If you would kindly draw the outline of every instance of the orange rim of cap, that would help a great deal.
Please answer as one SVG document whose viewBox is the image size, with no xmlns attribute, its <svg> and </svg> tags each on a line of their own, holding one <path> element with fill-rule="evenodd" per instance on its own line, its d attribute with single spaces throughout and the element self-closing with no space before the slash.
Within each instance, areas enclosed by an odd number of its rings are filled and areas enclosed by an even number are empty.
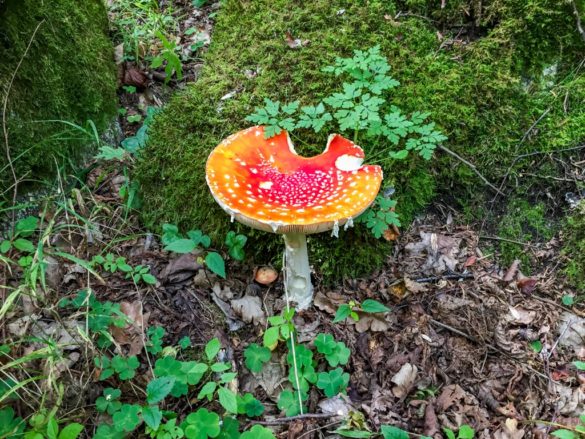
<svg viewBox="0 0 585 439">
<path fill-rule="evenodd" d="M 302 157 L 297 154 L 286 131 L 268 139 L 264 138 L 264 126 L 255 126 L 231 135 L 219 144 L 209 156 L 206 167 L 207 183 L 216 201 L 232 218 L 257 229 L 279 233 L 318 233 L 344 224 L 359 215 L 371 205 L 379 191 L 383 176 L 380 166 L 362 165 L 364 154 L 362 148 L 338 134 L 330 135 L 326 149 L 322 154 L 312 157 Z"/>
</svg>

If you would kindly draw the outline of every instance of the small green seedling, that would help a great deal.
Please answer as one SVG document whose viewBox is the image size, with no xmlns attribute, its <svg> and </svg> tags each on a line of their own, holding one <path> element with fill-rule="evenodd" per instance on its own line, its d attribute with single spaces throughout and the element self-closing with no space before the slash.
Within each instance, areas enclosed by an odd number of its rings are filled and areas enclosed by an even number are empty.
<svg viewBox="0 0 585 439">
<path fill-rule="evenodd" d="M 373 299 L 367 299 L 361 303 L 352 300 L 347 304 L 340 305 L 336 312 L 333 323 L 337 323 L 343 321 L 347 318 L 352 318 L 355 322 L 359 321 L 359 316 L 358 312 L 369 313 L 367 314 L 385 313 L 390 311 L 390 308 Z"/>
</svg>

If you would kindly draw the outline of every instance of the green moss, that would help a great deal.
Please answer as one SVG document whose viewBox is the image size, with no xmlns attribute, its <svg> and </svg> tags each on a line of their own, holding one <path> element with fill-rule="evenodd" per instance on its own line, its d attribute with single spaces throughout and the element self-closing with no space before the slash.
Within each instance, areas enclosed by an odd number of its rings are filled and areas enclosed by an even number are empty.
<svg viewBox="0 0 585 439">
<path fill-rule="evenodd" d="M 88 120 L 93 120 L 99 128 L 104 128 L 115 113 L 116 97 L 116 78 L 112 46 L 108 36 L 107 16 L 102 0 L 59 0 L 47 1 L 25 0 L 8 0 L 0 4 L 0 84 L 5 85 L 0 96 L 3 103 L 10 79 L 24 53 L 36 27 L 41 23 L 37 33 L 9 91 L 7 118 L 11 154 L 19 177 L 26 177 L 27 181 L 41 179 L 51 174 L 57 164 L 66 164 L 79 153 L 82 145 L 79 134 L 60 123 L 46 121 L 53 120 L 69 121 L 82 125 Z M 0 187 L 12 181 L 6 166 L 3 140 L 0 158 Z"/>
<path fill-rule="evenodd" d="M 528 273 L 531 265 L 531 261 L 529 257 L 523 250 L 523 246 L 510 241 L 516 241 L 526 243 L 543 242 L 551 239 L 556 231 L 550 218 L 547 218 L 545 205 L 541 202 L 532 204 L 525 200 L 515 199 L 508 204 L 506 214 L 502 216 L 498 236 L 509 240 L 500 242 L 501 261 L 505 265 L 510 265 L 514 259 L 519 259 L 522 263 L 523 270 Z"/>
<path fill-rule="evenodd" d="M 540 39 L 551 38 L 537 47 L 516 30 L 536 25 L 534 16 L 525 17 L 521 0 L 487 2 L 485 10 L 493 15 L 480 26 L 483 37 L 473 42 L 458 40 L 455 33 L 445 32 L 443 42 L 437 38 L 437 28 L 428 20 L 412 17 L 396 21 L 388 19 L 404 8 L 404 2 L 319 0 L 299 3 L 282 0 L 232 1 L 223 3 L 200 79 L 175 98 L 155 121 L 150 140 L 137 171 L 145 196 L 144 218 L 149 225 L 157 229 L 165 220 L 201 229 L 221 237 L 229 227 L 228 218 L 215 204 L 205 185 L 204 164 L 208 154 L 222 139 L 248 125 L 244 119 L 264 97 L 284 101 L 300 100 L 305 105 L 314 103 L 339 87 L 339 81 L 321 71 L 322 67 L 331 64 L 336 56 L 349 56 L 354 49 L 363 49 L 379 44 L 393 68 L 392 75 L 402 83 L 394 92 L 392 102 L 406 111 L 431 111 L 433 120 L 449 135 L 448 147 L 474 162 L 490 178 L 503 175 L 517 151 L 533 150 L 542 146 L 538 141 L 525 142 L 518 148 L 519 140 L 542 110 L 543 94 L 550 93 L 540 86 L 526 86 L 537 67 L 558 61 L 561 70 L 567 62 L 558 56 L 561 39 L 567 59 L 579 42 L 572 19 L 555 13 L 554 18 L 539 24 Z M 366 157 L 376 155 L 376 162 L 385 168 L 385 186 L 395 186 L 399 202 L 397 209 L 406 223 L 439 192 L 448 193 L 465 202 L 485 191 L 469 168 L 445 155 L 430 163 L 419 160 L 392 162 L 385 154 L 390 145 L 365 142 Z M 361 230 L 355 230 L 336 241 L 322 236 L 312 238 L 313 263 L 327 275 L 336 276 L 361 274 L 380 263 L 385 257 L 387 246 L 376 242 Z M 278 238 L 253 231 L 250 247 L 264 259 L 277 257 L 282 247 Z M 315 154 L 323 149 L 328 133 L 295 133 L 293 139 L 303 154 Z M 295 37 L 311 41 L 307 46 L 292 51 L 283 38 L 288 30 Z M 428 11 L 439 9 L 435 2 L 416 2 Z M 517 64 L 518 53 L 532 63 Z M 545 7 L 549 1 L 533 0 L 531 4 Z M 235 90 L 237 94 L 227 101 L 220 98 Z M 506 6 L 497 13 L 490 9 L 496 5 Z"/>
<path fill-rule="evenodd" d="M 575 303 L 585 301 L 585 295 L 582 291 L 585 291 L 585 203 L 582 201 L 573 212 L 568 215 L 563 225 L 561 237 L 563 244 L 562 253 L 566 260 L 566 264 L 564 270 L 570 284 L 574 287 L 577 294 L 574 300 Z"/>
</svg>

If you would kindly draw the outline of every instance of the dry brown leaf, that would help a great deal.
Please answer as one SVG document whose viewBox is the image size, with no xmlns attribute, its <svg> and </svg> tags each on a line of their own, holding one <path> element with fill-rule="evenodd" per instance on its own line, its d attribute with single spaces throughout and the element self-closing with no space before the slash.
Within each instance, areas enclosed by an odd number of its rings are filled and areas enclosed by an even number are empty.
<svg viewBox="0 0 585 439">
<path fill-rule="evenodd" d="M 129 345 L 128 355 L 130 356 L 139 354 L 143 347 L 143 333 L 148 324 L 149 313 L 144 314 L 142 313 L 143 309 L 140 301 L 128 302 L 124 301 L 120 303 L 120 309 L 128 318 L 129 322 L 126 326 L 121 328 L 113 325 L 110 329 L 112 336 L 119 345 Z"/>
<path fill-rule="evenodd" d="M 258 296 L 245 295 L 245 296 L 239 299 L 233 300 L 230 303 L 233 310 L 244 322 L 251 323 L 255 325 L 261 324 L 265 324 L 266 318 L 264 311 L 262 309 L 262 302 Z"/>
<path fill-rule="evenodd" d="M 444 412 L 450 407 L 457 401 L 462 399 L 465 397 L 465 393 L 463 389 L 458 385 L 454 384 L 455 385 L 449 385 L 443 388 L 443 390 L 439 396 L 436 401 L 436 406 L 439 412 Z"/>
<path fill-rule="evenodd" d="M 314 296 L 314 305 L 321 310 L 326 312 L 330 314 L 335 314 L 337 308 L 331 299 L 326 296 L 323 293 L 319 292 Z"/>
<path fill-rule="evenodd" d="M 362 333 L 366 331 L 370 330 L 374 332 L 383 332 L 389 330 L 389 324 L 382 315 L 360 313 L 358 312 L 359 317 L 360 315 L 359 321 L 355 322 L 355 325 L 357 332 Z"/>
<path fill-rule="evenodd" d="M 527 311 L 523 309 L 519 308 L 511 307 L 510 305 L 509 310 L 508 322 L 509 321 L 516 324 L 522 324 L 527 325 L 531 324 L 534 320 L 536 316 L 536 311 Z"/>
<path fill-rule="evenodd" d="M 404 277 L 404 284 L 407 290 L 413 293 L 419 293 L 427 291 L 427 287 L 424 285 L 408 278 L 409 277 Z"/>
<path fill-rule="evenodd" d="M 397 385 L 392 388 L 392 392 L 396 397 L 401 398 L 407 396 L 410 391 L 413 387 L 415 382 L 418 370 L 416 366 L 410 363 L 405 363 L 398 372 L 392 377 L 391 381 Z"/>
<path fill-rule="evenodd" d="M 518 422 L 516 419 L 508 418 L 503 426 L 493 434 L 495 439 L 523 439 L 525 432 L 524 430 L 518 430 Z"/>
<path fill-rule="evenodd" d="M 519 266 L 521 261 L 517 259 L 512 262 L 512 263 L 508 269 L 503 279 L 503 281 L 508 283 L 512 281 L 515 277 L 518 271 Z"/>
</svg>

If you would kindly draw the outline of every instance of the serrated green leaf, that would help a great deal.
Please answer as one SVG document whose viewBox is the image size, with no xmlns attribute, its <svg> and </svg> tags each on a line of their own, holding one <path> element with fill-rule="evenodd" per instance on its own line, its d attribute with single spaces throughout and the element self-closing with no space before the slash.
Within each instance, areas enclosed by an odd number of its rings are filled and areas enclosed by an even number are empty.
<svg viewBox="0 0 585 439">
<path fill-rule="evenodd" d="M 197 399 L 202 399 L 206 397 L 210 400 L 217 387 L 216 383 L 212 381 L 210 381 L 203 386 L 197 396 Z"/>
<path fill-rule="evenodd" d="M 61 431 L 58 436 L 58 439 L 76 439 L 84 429 L 84 426 L 78 423 L 71 423 L 64 427 Z"/>
<path fill-rule="evenodd" d="M 152 406 L 147 406 L 142 408 L 142 417 L 144 421 L 151 429 L 156 430 L 158 429 L 161 423 L 162 419 L 162 413 L 157 405 Z"/>
<path fill-rule="evenodd" d="M 219 401 L 222 406 L 226 411 L 230 413 L 237 414 L 238 412 L 238 408 L 236 394 L 227 388 L 225 387 L 219 387 L 218 392 Z"/>
<path fill-rule="evenodd" d="M 205 347 L 205 352 L 206 356 L 209 361 L 213 360 L 217 355 L 218 354 L 221 347 L 221 344 L 219 340 L 220 339 L 214 338 L 208 342 Z"/>
<path fill-rule="evenodd" d="M 173 387 L 175 382 L 175 377 L 162 377 L 156 378 L 149 382 L 146 389 L 147 393 L 147 404 L 155 404 L 163 400 L 171 391 Z"/>
<path fill-rule="evenodd" d="M 18 238 L 12 242 L 13 245 L 17 250 L 30 253 L 34 252 L 35 248 L 32 242 L 26 239 L 20 238 Z"/>
</svg>

